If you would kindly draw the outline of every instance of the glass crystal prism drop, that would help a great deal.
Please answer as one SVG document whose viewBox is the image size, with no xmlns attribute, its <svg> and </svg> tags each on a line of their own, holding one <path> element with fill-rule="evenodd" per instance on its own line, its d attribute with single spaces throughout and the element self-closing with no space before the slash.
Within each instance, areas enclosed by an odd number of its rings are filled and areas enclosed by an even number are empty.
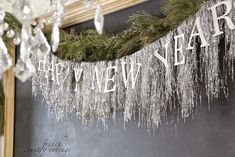
<svg viewBox="0 0 235 157">
<path fill-rule="evenodd" d="M 5 17 L 5 13 L 4 9 L 2 5 L 0 5 L 0 23 L 3 23 Z"/>
<path fill-rule="evenodd" d="M 12 60 L 11 60 L 9 55 L 7 51 L 7 49 L 1 37 L 0 39 L 0 78 L 2 78 L 3 73 L 8 69 L 10 68 L 12 64 Z"/>
<path fill-rule="evenodd" d="M 40 59 L 44 58 L 45 55 L 49 54 L 49 53 L 51 49 L 49 44 L 46 38 L 40 28 L 36 27 L 34 30 L 35 35 L 34 39 L 35 41 L 33 42 L 37 44 L 36 45 L 32 47 L 33 55 Z"/>
<path fill-rule="evenodd" d="M 103 30 L 104 22 L 104 18 L 102 10 L 101 5 L 99 2 L 97 5 L 95 17 L 94 22 L 96 29 L 99 34 L 102 34 Z"/>
<path fill-rule="evenodd" d="M 4 71 L 1 69 L 0 70 L 0 81 L 2 79 L 4 75 Z"/>
<path fill-rule="evenodd" d="M 87 9 L 90 9 L 92 5 L 92 0 L 84 0 L 84 4 Z"/>
<path fill-rule="evenodd" d="M 0 25 L 0 35 L 1 37 L 4 33 L 4 30 L 2 25 Z"/>
<path fill-rule="evenodd" d="M 62 25 L 64 18 L 64 5 L 62 0 L 57 0 L 55 6 L 56 4 L 56 11 L 54 15 L 55 17 L 55 22 L 53 22 L 58 24 L 58 26 L 62 26 Z"/>
<path fill-rule="evenodd" d="M 57 11 L 55 15 L 56 19 L 55 17 L 55 24 L 56 22 L 59 27 L 62 26 L 63 21 L 64 17 L 64 13 L 60 13 Z"/>
<path fill-rule="evenodd" d="M 53 25 L 51 39 L 51 43 L 52 51 L 55 52 L 56 52 L 57 49 L 59 45 L 60 40 L 59 27 L 57 23 L 54 23 Z"/>
<path fill-rule="evenodd" d="M 31 52 L 31 46 L 30 42 L 31 34 L 31 29 L 27 28 L 28 27 L 23 27 L 21 31 L 21 38 L 20 53 L 20 57 L 23 62 L 25 62 L 29 59 Z"/>
<path fill-rule="evenodd" d="M 17 63 L 15 68 L 14 69 L 14 73 L 17 78 L 22 82 L 25 82 L 26 81 L 33 76 L 33 75 L 36 71 L 35 68 L 30 59 L 29 59 L 24 63 L 20 58 Z"/>
<path fill-rule="evenodd" d="M 31 51 L 31 47 L 29 45 L 26 41 L 22 40 L 20 47 L 20 57 L 22 60 L 22 61 L 26 62 L 27 59 L 29 59 Z"/>
<path fill-rule="evenodd" d="M 30 8 L 28 7 L 30 6 L 24 5 L 23 9 L 23 13 L 26 14 L 30 14 L 31 12 Z"/>
<path fill-rule="evenodd" d="M 22 25 L 30 26 L 32 23 L 34 19 L 34 17 L 32 7 L 29 0 L 16 0 L 13 5 L 12 8 L 13 6 L 13 13 L 14 15 L 17 19 Z"/>
</svg>

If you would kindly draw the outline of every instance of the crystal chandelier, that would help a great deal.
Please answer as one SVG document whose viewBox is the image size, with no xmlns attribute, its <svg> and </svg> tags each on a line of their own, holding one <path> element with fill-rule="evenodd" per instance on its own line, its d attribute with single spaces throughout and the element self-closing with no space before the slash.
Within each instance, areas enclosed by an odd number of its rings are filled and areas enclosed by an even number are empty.
<svg viewBox="0 0 235 157">
<path fill-rule="evenodd" d="M 8 53 L 8 51 L 2 38 L 5 33 L 8 38 L 13 40 L 13 44 L 20 45 L 20 55 L 14 68 L 14 74 L 20 81 L 24 82 L 33 76 L 36 71 L 34 66 L 31 61 L 31 57 L 35 57 L 40 59 L 47 55 L 51 52 L 56 52 L 59 45 L 60 39 L 59 29 L 62 25 L 64 16 L 64 5 L 69 1 L 65 0 L 51 0 L 51 7 L 53 11 L 54 9 L 54 14 L 51 15 L 50 19 L 53 19 L 52 26 L 51 40 L 49 44 L 42 30 L 45 25 L 45 19 L 41 19 L 36 22 L 33 12 L 32 6 L 29 0 L 16 0 L 13 4 L 13 14 L 18 21 L 22 24 L 20 35 L 17 36 L 14 30 L 9 29 L 9 24 L 3 21 L 5 17 L 5 12 L 4 8 L 0 5 L 0 80 L 3 76 L 5 71 L 9 69 L 12 65 L 12 62 Z M 99 34 L 102 34 L 104 19 L 101 6 L 98 0 L 94 22 L 95 26 Z M 88 10 L 92 4 L 92 0 L 84 0 L 84 5 Z"/>
</svg>

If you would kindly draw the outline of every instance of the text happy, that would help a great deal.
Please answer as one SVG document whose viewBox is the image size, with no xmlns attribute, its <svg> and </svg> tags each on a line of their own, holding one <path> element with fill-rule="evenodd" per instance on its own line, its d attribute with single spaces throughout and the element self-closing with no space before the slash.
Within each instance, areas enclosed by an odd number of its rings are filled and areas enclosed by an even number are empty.
<svg viewBox="0 0 235 157">
<path fill-rule="evenodd" d="M 109 67 L 105 69 L 99 69 L 99 67 L 95 67 L 93 76 L 92 81 L 92 89 L 98 88 L 99 91 L 105 93 L 113 92 L 116 90 L 115 79 L 115 75 L 121 73 L 125 87 L 126 89 L 129 83 L 134 90 L 136 82 L 138 79 L 138 75 L 141 69 L 142 63 L 135 63 L 131 62 L 128 70 L 127 67 L 127 63 L 123 61 L 121 64 L 121 71 L 118 71 L 117 65 Z M 183 46 L 185 42 L 187 42 L 186 50 L 191 50 L 195 48 L 192 45 L 192 40 L 196 37 L 200 38 L 202 48 L 209 46 L 208 42 L 205 38 L 204 34 L 203 30 L 201 26 L 201 21 L 200 17 L 197 17 L 193 27 L 188 41 L 185 41 L 185 34 L 179 34 L 174 36 L 174 54 L 170 54 L 174 56 L 174 66 L 177 66 L 185 64 L 185 58 L 183 50 Z M 224 33 L 220 28 L 219 24 L 220 20 L 224 20 L 229 29 L 234 30 L 235 28 L 234 22 L 232 20 L 228 15 L 232 10 L 233 5 L 235 8 L 235 3 L 232 4 L 232 1 L 227 0 L 218 3 L 212 6 L 208 9 L 211 13 L 213 20 L 213 26 L 214 32 L 213 37 L 219 36 Z M 64 82 L 59 78 L 62 72 L 67 73 L 67 76 L 63 78 L 65 80 L 68 75 L 70 71 L 69 67 L 64 67 L 63 71 L 60 63 L 56 63 L 52 60 L 50 63 L 46 63 L 46 59 L 39 61 L 38 71 L 44 71 L 46 78 L 50 72 L 51 76 L 51 80 L 56 81 L 58 85 Z M 158 50 L 154 51 L 154 56 L 163 63 L 167 70 L 170 66 L 167 60 L 168 55 L 167 51 L 169 43 L 165 43 L 164 46 L 165 51 L 165 55 L 158 54 Z M 79 85 L 78 87 L 80 81 L 82 77 L 83 69 L 79 68 L 74 68 L 73 70 L 75 75 L 74 76 L 76 84 L 74 91 L 78 91 Z M 218 15 L 217 11 L 219 7 L 225 7 L 225 11 L 222 15 Z M 105 77 L 100 73 L 105 72 Z M 101 80 L 105 80 L 102 85 Z M 109 75 L 114 72 L 113 76 Z M 46 65 L 50 65 L 47 68 Z"/>
</svg>

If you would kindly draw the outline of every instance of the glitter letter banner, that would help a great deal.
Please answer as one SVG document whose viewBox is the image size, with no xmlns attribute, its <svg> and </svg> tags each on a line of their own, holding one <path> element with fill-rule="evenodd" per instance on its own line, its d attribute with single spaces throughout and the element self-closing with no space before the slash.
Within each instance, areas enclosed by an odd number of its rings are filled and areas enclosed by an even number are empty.
<svg viewBox="0 0 235 157">
<path fill-rule="evenodd" d="M 219 0 L 205 3 L 195 16 L 190 18 L 184 22 L 177 28 L 171 31 L 165 36 L 135 53 L 131 55 L 112 61 L 103 61 L 92 63 L 83 62 L 77 63 L 62 60 L 52 54 L 47 56 L 43 59 L 34 61 L 37 71 L 32 80 L 34 95 L 40 94 L 43 96 L 45 104 L 47 104 L 51 114 L 60 120 L 74 114 L 81 120 L 84 125 L 102 124 L 106 130 L 108 120 L 116 118 L 117 114 L 122 113 L 124 121 L 124 126 L 129 121 L 133 119 L 138 120 L 140 126 L 146 125 L 148 129 L 156 129 L 162 122 L 167 110 L 170 111 L 176 108 L 180 109 L 179 115 L 183 118 L 189 117 L 193 110 L 200 101 L 201 92 L 204 88 L 210 104 L 212 99 L 219 97 L 219 93 L 223 92 L 227 93 L 227 82 L 228 78 L 232 78 L 234 70 L 233 66 L 235 47 L 234 29 L 235 17 L 234 1 L 230 0 Z"/>
</svg>

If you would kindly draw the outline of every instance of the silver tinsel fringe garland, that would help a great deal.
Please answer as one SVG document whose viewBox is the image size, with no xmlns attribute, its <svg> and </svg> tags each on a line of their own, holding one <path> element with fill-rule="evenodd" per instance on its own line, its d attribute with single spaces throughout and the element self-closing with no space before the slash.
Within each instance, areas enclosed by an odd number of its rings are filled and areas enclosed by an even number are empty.
<svg viewBox="0 0 235 157">
<path fill-rule="evenodd" d="M 187 118 L 192 114 L 193 110 L 201 100 L 201 90 L 199 84 L 204 84 L 209 103 L 212 99 L 218 98 L 221 88 L 227 95 L 227 83 L 228 77 L 232 77 L 234 72 L 233 62 L 235 57 L 234 53 L 235 43 L 234 31 L 221 24 L 221 27 L 225 27 L 226 32 L 222 35 L 217 37 L 212 36 L 214 32 L 211 12 L 207 9 L 216 3 L 211 1 L 204 4 L 202 8 L 192 17 L 184 22 L 176 29 L 170 32 L 164 37 L 133 54 L 113 61 L 105 61 L 93 63 L 75 63 L 71 61 L 64 61 L 53 55 L 47 56 L 47 67 L 51 68 L 50 62 L 53 60 L 56 65 L 63 65 L 59 77 L 59 85 L 53 73 L 49 72 L 39 71 L 33 76 L 32 81 L 33 92 L 36 96 L 39 92 L 43 96 L 49 110 L 58 120 L 65 118 L 72 114 L 76 114 L 78 118 L 82 121 L 84 125 L 92 125 L 96 123 L 102 123 L 105 129 L 107 129 L 107 122 L 110 118 L 115 119 L 118 112 L 122 112 L 124 119 L 124 126 L 132 119 L 137 119 L 140 125 L 146 125 L 148 129 L 156 129 L 160 124 L 168 109 L 172 110 L 178 106 L 181 110 L 181 118 Z M 116 88 L 116 92 L 106 93 L 100 92 L 97 83 L 93 84 L 93 79 L 95 75 L 95 67 L 97 67 L 102 77 L 106 78 L 106 68 L 117 65 L 117 73 L 108 74 L 114 77 Z M 192 42 L 193 50 L 186 50 L 190 35 L 195 22 L 196 17 L 200 17 L 200 20 L 204 35 L 210 46 L 203 48 L 200 47 L 201 42 L 194 39 Z M 185 42 L 182 42 L 186 59 L 185 64 L 174 67 L 174 36 L 185 33 Z M 131 63 L 134 63 L 134 74 L 136 74 L 138 69 L 137 63 L 142 63 L 134 90 L 132 84 L 128 83 L 126 89 L 123 81 L 122 70 L 122 61 L 126 62 L 126 69 L 128 74 Z M 153 55 L 156 50 L 163 56 L 166 51 L 163 46 L 167 43 L 169 43 L 167 50 L 168 62 L 170 66 L 167 70 L 163 64 Z M 78 83 L 75 80 L 74 68 L 83 69 L 81 79 Z M 222 61 L 224 66 L 221 72 L 219 56 L 221 52 L 225 53 Z M 231 11 L 230 17 L 235 21 L 234 11 Z M 224 8 L 220 8 L 217 13 L 223 13 Z M 105 79 L 100 79 L 103 88 Z M 35 60 L 34 63 L 37 68 L 39 61 Z M 78 91 L 74 91 L 77 84 Z M 114 85 L 109 84 L 111 89 Z M 221 47 L 225 47 L 223 51 Z M 179 106 L 174 105 L 179 104 Z"/>
</svg>

